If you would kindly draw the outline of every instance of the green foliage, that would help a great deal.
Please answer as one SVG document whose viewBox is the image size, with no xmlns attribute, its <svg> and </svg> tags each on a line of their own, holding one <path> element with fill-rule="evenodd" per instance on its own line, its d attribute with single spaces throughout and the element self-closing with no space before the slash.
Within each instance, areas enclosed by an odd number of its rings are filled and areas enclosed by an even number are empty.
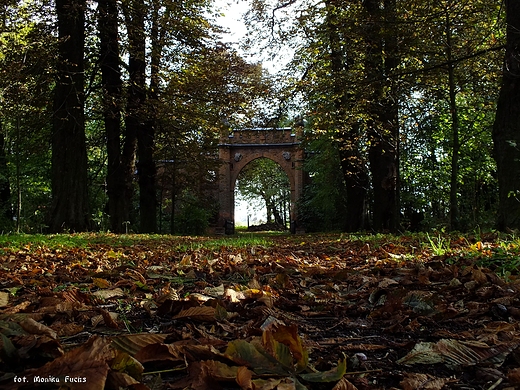
<svg viewBox="0 0 520 390">
<path fill-rule="evenodd" d="M 339 159 L 339 152 L 334 141 L 323 134 L 306 146 L 307 157 L 304 163 L 304 169 L 308 176 L 310 183 L 305 186 L 303 198 L 299 201 L 299 217 L 308 232 L 342 230 L 345 225 L 347 197 Z"/>
<path fill-rule="evenodd" d="M 2 7 L 4 12 L 0 27 L 0 104 L 0 127 L 5 141 L 3 145 L 8 170 L 4 174 L 11 191 L 10 207 L 14 213 L 14 221 L 4 221 L 2 228 L 4 232 L 16 231 L 33 232 L 40 232 L 45 229 L 46 212 L 50 197 L 50 116 L 48 111 L 52 88 L 54 63 L 53 52 L 55 40 L 48 30 L 49 15 L 45 14 L 43 5 L 37 1 L 17 5 L 5 3 Z"/>
<path fill-rule="evenodd" d="M 209 220 L 214 212 L 215 204 L 207 203 L 207 200 L 198 198 L 197 195 L 187 191 L 185 191 L 181 196 L 178 202 L 179 202 L 178 210 L 175 216 L 175 233 L 190 235 L 202 235 L 207 232 L 209 225 Z"/>
<path fill-rule="evenodd" d="M 247 63 L 235 50 L 219 42 L 207 11 L 211 4 L 205 0 L 185 2 L 163 1 L 151 2 L 144 33 L 160 63 L 152 65 L 158 84 L 146 86 L 151 98 L 143 109 L 147 117 L 155 120 L 154 158 L 158 163 L 158 190 L 162 231 L 176 209 L 176 227 L 185 234 L 202 234 L 215 214 L 214 207 L 205 206 L 216 186 L 218 167 L 217 148 L 220 132 L 232 127 L 276 125 L 292 112 L 305 112 L 310 143 L 305 146 L 309 155 L 304 167 L 312 179 L 298 208 L 308 230 L 342 230 L 345 226 L 347 199 L 338 153 L 341 146 L 356 150 L 356 163 L 368 171 L 368 153 L 373 141 L 367 131 L 377 119 L 373 103 L 391 99 L 399 104 L 401 212 L 404 230 L 411 228 L 411 215 L 424 214 L 423 229 L 449 225 L 451 159 L 453 155 L 453 108 L 450 104 L 448 68 L 453 66 L 460 141 L 457 181 L 461 228 L 488 227 L 494 223 L 497 199 L 496 167 L 492 157 L 491 133 L 502 63 L 499 47 L 505 39 L 500 4 L 480 0 L 472 2 L 396 2 L 396 23 L 382 23 L 393 15 L 375 15 L 374 26 L 365 23 L 369 15 L 362 3 L 327 2 L 316 5 L 306 2 L 290 2 L 272 12 L 278 3 L 266 0 L 255 1 L 248 16 L 250 22 L 266 28 L 258 32 L 266 48 L 279 49 L 278 40 L 291 44 L 295 50 L 292 62 L 276 79 L 258 64 Z M 50 149 L 52 102 L 56 54 L 55 14 L 45 1 L 3 3 L 0 35 L 0 119 L 5 136 L 6 172 L 1 173 L 10 185 L 11 201 L 1 207 L 14 209 L 17 218 L 0 221 L 0 231 L 44 232 L 50 199 Z M 86 14 L 86 125 L 89 171 L 89 207 L 96 229 L 107 230 L 105 177 L 107 162 L 98 58 L 99 42 L 96 27 L 96 11 L 90 7 Z M 287 177 L 276 167 L 253 168 L 260 160 L 245 168 L 242 174 L 274 181 L 264 184 L 240 177 L 237 187 L 263 198 L 271 215 L 283 213 L 280 204 L 287 204 Z M 368 26 L 376 36 L 382 37 L 383 51 L 390 52 L 390 41 L 399 39 L 399 53 L 392 59 L 386 52 L 380 69 L 370 69 Z M 130 85 L 126 69 L 119 103 L 123 108 Z M 128 33 L 121 24 L 121 53 L 129 53 Z M 135 201 L 130 230 L 138 231 L 134 218 L 139 209 Z M 153 26 L 157 27 L 158 41 L 152 41 Z M 386 80 L 380 88 L 377 72 Z M 446 44 L 449 31 L 452 44 Z"/>
<path fill-rule="evenodd" d="M 238 195 L 249 202 L 255 207 L 254 201 L 260 197 L 267 211 L 267 222 L 274 222 L 281 225 L 285 223 L 289 209 L 288 205 L 290 201 L 289 189 L 290 189 L 289 179 L 278 163 L 266 158 L 259 158 L 252 161 L 245 166 L 240 173 L 235 187 Z"/>
<path fill-rule="evenodd" d="M 374 127 L 383 134 L 385 130 L 384 122 L 377 123 L 389 100 L 398 104 L 400 127 L 399 145 L 400 155 L 401 212 L 404 230 L 411 228 L 411 216 L 417 213 L 424 215 L 422 226 L 413 227 L 426 229 L 448 225 L 452 187 L 460 213 L 459 228 L 470 229 L 476 226 L 490 226 L 495 218 L 496 194 L 495 165 L 491 156 L 492 145 L 491 132 L 502 65 L 503 21 L 500 4 L 481 0 L 469 3 L 446 1 L 432 3 L 427 1 L 378 3 L 369 1 L 356 3 L 328 2 L 315 6 L 306 2 L 291 2 L 279 8 L 274 1 L 257 1 L 250 14 L 251 25 L 263 26 L 256 34 L 264 46 L 279 49 L 277 38 L 295 49 L 293 60 L 286 69 L 287 93 L 299 92 L 295 101 L 305 108 L 313 137 L 325 134 L 357 152 L 356 163 L 368 170 L 374 168 L 369 165 L 368 151 L 374 146 L 369 130 Z M 450 99 L 450 79 L 448 69 L 453 70 L 451 83 L 455 97 L 455 105 Z M 369 13 L 365 5 L 377 3 L 380 8 Z M 378 183 L 372 183 L 368 198 L 369 202 Z M 455 145 L 455 129 L 459 139 L 459 145 Z M 455 111 L 458 117 L 457 128 L 453 115 Z M 380 50 L 382 59 L 373 58 Z M 391 47 L 394 41 L 399 41 L 398 47 Z M 453 165 L 454 153 L 459 161 Z M 455 187 L 452 180 L 452 171 L 455 175 Z"/>
</svg>

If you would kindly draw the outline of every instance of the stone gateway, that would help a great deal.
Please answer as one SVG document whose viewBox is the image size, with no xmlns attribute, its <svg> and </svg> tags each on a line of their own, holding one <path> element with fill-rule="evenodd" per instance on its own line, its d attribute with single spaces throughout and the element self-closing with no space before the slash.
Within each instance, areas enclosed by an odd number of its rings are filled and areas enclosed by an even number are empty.
<svg viewBox="0 0 520 390">
<path fill-rule="evenodd" d="M 304 154 L 300 146 L 302 128 L 260 128 L 233 130 L 221 136 L 219 147 L 219 157 L 221 162 L 219 182 L 219 199 L 220 207 L 218 223 L 216 233 L 234 234 L 234 204 L 235 184 L 241 170 L 250 162 L 258 158 L 268 158 L 279 164 L 289 178 L 290 186 L 290 210 L 291 232 L 296 233 L 298 226 L 296 204 L 303 192 L 303 173 L 302 166 Z"/>
</svg>

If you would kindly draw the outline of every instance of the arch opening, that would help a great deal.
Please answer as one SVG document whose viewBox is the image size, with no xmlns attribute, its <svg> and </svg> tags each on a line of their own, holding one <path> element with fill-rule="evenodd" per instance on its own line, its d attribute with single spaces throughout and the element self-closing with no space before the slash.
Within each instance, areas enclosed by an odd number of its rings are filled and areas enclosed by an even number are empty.
<svg viewBox="0 0 520 390">
<path fill-rule="evenodd" d="M 235 226 L 246 226 L 251 230 L 288 230 L 290 225 L 290 219 L 291 185 L 289 175 L 280 164 L 267 157 L 258 157 L 247 163 L 238 173 L 234 186 Z"/>
</svg>

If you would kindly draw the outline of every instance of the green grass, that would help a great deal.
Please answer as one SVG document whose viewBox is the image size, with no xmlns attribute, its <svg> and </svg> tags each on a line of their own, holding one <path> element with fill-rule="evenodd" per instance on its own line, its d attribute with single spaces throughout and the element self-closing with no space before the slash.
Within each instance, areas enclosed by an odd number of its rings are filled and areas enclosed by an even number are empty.
<svg viewBox="0 0 520 390">
<path fill-rule="evenodd" d="M 93 246 L 107 245 L 115 248 L 128 247 L 136 245 L 145 245 L 151 248 L 158 245 L 169 245 L 173 249 L 181 251 L 203 248 L 214 250 L 224 247 L 235 248 L 240 248 L 252 246 L 270 246 L 274 243 L 269 237 L 273 235 L 265 235 L 249 233 L 243 233 L 233 236 L 211 237 L 197 237 L 162 235 L 134 234 L 127 234 L 118 235 L 106 233 L 80 233 L 78 234 L 52 234 L 48 235 L 38 234 L 33 235 L 21 234 L 0 235 L 0 251 L 31 251 L 40 248 L 56 249 L 63 248 L 87 248 Z"/>
<path fill-rule="evenodd" d="M 134 235 L 121 235 L 94 233 L 81 233 L 79 234 L 51 234 L 47 235 L 41 234 L 36 234 L 32 235 L 26 234 L 18 234 L 0 235 L 0 248 L 12 250 L 29 250 L 43 247 L 52 249 L 63 248 L 85 248 L 91 245 L 99 245 L 104 244 L 114 246 L 131 246 L 143 240 L 143 238 L 152 236 Z"/>
</svg>

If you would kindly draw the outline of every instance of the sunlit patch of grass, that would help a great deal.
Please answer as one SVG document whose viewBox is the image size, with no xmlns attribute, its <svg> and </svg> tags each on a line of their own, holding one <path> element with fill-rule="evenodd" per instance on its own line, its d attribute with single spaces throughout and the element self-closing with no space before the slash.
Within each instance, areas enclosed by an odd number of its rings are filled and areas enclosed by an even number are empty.
<svg viewBox="0 0 520 390">
<path fill-rule="evenodd" d="M 51 249 L 64 248 L 85 248 L 91 245 L 107 245 L 121 247 L 131 246 L 149 240 L 154 240 L 161 239 L 162 236 L 156 235 L 119 235 L 107 233 L 80 233 L 76 234 L 51 234 L 47 235 L 41 234 L 36 234 L 32 235 L 26 234 L 18 234 L 0 235 L 0 248 L 7 249 L 12 251 L 23 250 L 33 250 L 39 248 L 47 248 Z"/>
<path fill-rule="evenodd" d="M 451 240 L 449 236 L 447 237 L 440 234 L 434 237 L 433 237 L 428 234 L 427 233 L 427 237 L 429 245 L 428 245 L 432 252 L 436 256 L 442 256 L 450 252 L 451 248 L 450 244 Z"/>
<path fill-rule="evenodd" d="M 273 241 L 269 238 L 274 235 L 246 233 L 233 236 L 209 237 L 195 237 L 166 235 L 134 234 L 86 233 L 76 234 L 51 234 L 47 235 L 39 234 L 34 235 L 22 234 L 0 235 L 0 251 L 32 251 L 43 248 L 52 249 L 85 248 L 105 245 L 114 248 L 121 248 L 142 245 L 152 249 L 159 246 L 165 246 L 173 250 L 183 251 L 200 249 L 217 250 L 223 247 L 230 248 L 241 248 L 253 246 L 273 246 Z"/>
</svg>

